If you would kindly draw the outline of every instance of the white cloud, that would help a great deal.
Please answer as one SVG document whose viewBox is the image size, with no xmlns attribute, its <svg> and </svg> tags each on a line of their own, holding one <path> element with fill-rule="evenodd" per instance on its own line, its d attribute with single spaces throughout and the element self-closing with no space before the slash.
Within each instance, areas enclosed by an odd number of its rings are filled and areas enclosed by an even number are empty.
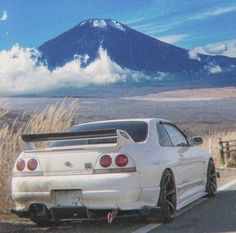
<svg viewBox="0 0 236 233">
<path fill-rule="evenodd" d="M 150 26 L 141 28 L 135 27 L 134 26 L 135 30 L 136 30 L 140 31 L 146 34 L 154 35 L 160 33 L 160 32 L 164 32 L 168 30 L 167 28 L 160 26 L 156 26 L 156 25 L 154 26 Z"/>
<path fill-rule="evenodd" d="M 236 9 L 236 7 L 234 6 L 232 7 L 216 8 L 216 9 L 209 11 L 204 12 L 202 13 L 188 18 L 188 20 L 194 20 L 203 19 L 211 16 L 215 16 L 230 12 L 235 11 Z"/>
<path fill-rule="evenodd" d="M 37 58 L 40 54 L 36 49 L 23 48 L 18 45 L 14 45 L 9 51 L 4 50 L 0 51 L 0 95 L 13 94 L 38 93 L 46 91 L 55 90 L 62 87 L 84 87 L 91 84 L 100 85 L 112 84 L 121 81 L 125 81 L 129 78 L 136 80 L 144 77 L 142 73 L 131 71 L 127 69 L 122 69 L 121 67 L 111 60 L 106 51 L 101 48 L 99 50 L 100 58 L 99 58 L 85 68 L 81 68 L 81 57 L 78 56 L 77 58 L 61 67 L 56 68 L 55 70 L 51 71 L 45 66 L 41 64 L 37 64 Z"/>
<path fill-rule="evenodd" d="M 189 58 L 192 59 L 200 61 L 201 60 L 199 56 L 199 51 L 198 50 L 194 48 L 195 49 L 189 50 L 188 55 L 189 53 Z"/>
<path fill-rule="evenodd" d="M 198 60 L 199 56 L 198 58 L 197 54 L 214 55 L 221 55 L 231 57 L 235 57 L 236 59 L 236 40 L 228 40 L 230 41 L 225 41 L 217 43 L 205 45 L 206 46 L 201 46 L 194 48 L 189 51 L 189 57 L 192 59 L 196 59 Z"/>
<path fill-rule="evenodd" d="M 167 24 L 158 25 L 156 21 L 154 21 L 147 23 L 142 23 L 144 24 L 140 23 L 139 25 L 132 27 L 135 29 L 139 31 L 141 31 L 145 33 L 151 34 L 155 34 L 157 33 L 166 31 L 170 29 L 179 24 L 181 24 L 181 21 L 169 23 Z"/>
<path fill-rule="evenodd" d="M 167 31 L 180 25 L 186 22 L 186 19 L 179 19 L 170 23 L 164 24 L 158 24 L 154 17 L 153 20 L 151 22 L 145 23 L 140 22 L 140 23 L 132 27 L 134 28 L 134 29 L 153 36 L 157 36 L 158 33 L 162 32 Z"/>
<path fill-rule="evenodd" d="M 174 44 L 183 40 L 187 37 L 188 37 L 188 34 L 178 34 L 174 35 L 170 35 L 157 37 L 156 38 L 167 43 Z"/>
<path fill-rule="evenodd" d="M 210 45 L 206 46 L 205 49 L 208 53 L 212 54 L 216 54 L 216 55 L 224 53 L 227 49 L 227 45 L 223 43 L 224 44 L 220 44 Z"/>
<path fill-rule="evenodd" d="M 208 73 L 213 74 L 219 73 L 222 72 L 222 68 L 218 65 L 211 65 L 205 68 L 208 70 Z"/>
<path fill-rule="evenodd" d="M 1 16 L 0 17 L 0 21 L 6 21 L 8 17 L 8 12 L 7 11 L 3 11 Z"/>
<path fill-rule="evenodd" d="M 128 25 L 131 24 L 138 24 L 142 23 L 142 21 L 146 18 L 143 17 L 139 17 L 141 18 L 135 18 L 127 20 L 124 21 L 124 23 Z"/>
</svg>

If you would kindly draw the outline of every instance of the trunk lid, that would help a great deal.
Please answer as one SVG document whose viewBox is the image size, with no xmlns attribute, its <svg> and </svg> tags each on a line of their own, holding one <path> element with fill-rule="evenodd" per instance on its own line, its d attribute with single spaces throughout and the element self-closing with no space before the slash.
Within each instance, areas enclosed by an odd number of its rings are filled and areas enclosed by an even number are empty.
<svg viewBox="0 0 236 233">
<path fill-rule="evenodd" d="M 68 133 L 44 134 L 30 135 L 23 135 L 23 139 L 25 143 L 25 150 L 21 156 L 27 161 L 33 158 L 37 160 L 39 165 L 39 169 L 42 171 L 45 176 L 62 175 L 94 174 L 92 173 L 101 155 L 112 153 L 119 152 L 120 147 L 124 144 L 129 144 L 134 142 L 130 136 L 125 131 L 117 130 L 108 131 L 73 133 L 74 134 Z M 54 147 L 50 147 L 43 149 L 39 149 L 31 142 L 37 142 L 50 141 L 48 140 L 60 141 L 64 141 L 79 140 L 77 141 L 86 140 L 87 144 L 78 145 L 62 146 L 58 146 L 58 144 Z M 110 143 L 104 143 L 104 140 L 108 142 Z"/>
<path fill-rule="evenodd" d="M 109 150 L 103 149 L 99 149 L 94 150 L 88 149 L 79 149 L 73 150 L 69 149 L 65 150 L 57 150 L 33 151 L 24 153 L 24 158 L 29 159 L 33 158 L 37 160 L 39 164 L 40 170 L 42 170 L 45 176 L 56 175 L 65 175 L 88 174 L 92 174 L 96 163 L 100 155 L 104 153 L 109 152 Z"/>
</svg>

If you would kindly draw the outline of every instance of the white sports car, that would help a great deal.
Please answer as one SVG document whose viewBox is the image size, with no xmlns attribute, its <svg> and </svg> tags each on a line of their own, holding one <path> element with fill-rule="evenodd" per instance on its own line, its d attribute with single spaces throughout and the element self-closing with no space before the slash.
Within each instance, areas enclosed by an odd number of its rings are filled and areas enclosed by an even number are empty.
<svg viewBox="0 0 236 233">
<path fill-rule="evenodd" d="M 16 208 L 11 211 L 21 217 L 28 217 L 38 224 L 46 224 L 54 220 L 73 218 L 84 218 L 107 217 L 108 222 L 112 222 L 116 214 L 133 211 L 149 213 L 159 221 L 167 222 L 171 221 L 177 211 L 197 199 L 205 195 L 213 196 L 217 189 L 216 174 L 214 163 L 210 154 L 205 150 L 195 146 L 202 143 L 202 137 L 195 137 L 188 139 L 182 131 L 175 125 L 166 120 L 157 118 L 155 119 L 131 119 L 96 122 L 77 125 L 73 127 L 66 133 L 56 133 L 25 135 L 21 136 L 25 144 L 25 149 L 18 157 L 13 170 L 12 187 L 12 195 L 16 202 Z M 33 142 L 50 141 L 46 149 L 38 149 Z"/>
</svg>

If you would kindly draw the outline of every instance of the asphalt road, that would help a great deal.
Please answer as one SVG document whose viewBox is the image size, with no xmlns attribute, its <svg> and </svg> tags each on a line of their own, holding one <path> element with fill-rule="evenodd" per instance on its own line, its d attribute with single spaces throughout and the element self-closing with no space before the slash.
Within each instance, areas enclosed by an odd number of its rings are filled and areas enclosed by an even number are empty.
<svg viewBox="0 0 236 233">
<path fill-rule="evenodd" d="M 211 233 L 221 232 L 228 233 L 236 232 L 236 181 L 234 184 L 219 191 L 215 197 L 210 199 L 204 198 L 192 204 L 178 214 L 172 223 L 166 224 L 148 223 L 144 220 L 137 216 L 115 219 L 112 224 L 108 224 L 104 221 L 87 221 L 81 222 L 77 221 L 71 222 L 65 222 L 54 226 L 41 228 L 28 221 L 4 221 L 0 223 L 0 233 L 41 233 L 45 232 L 50 233 L 105 233 L 109 232 L 120 233 L 142 233 L 146 232 L 157 233 L 159 232 L 164 233 Z"/>
<path fill-rule="evenodd" d="M 159 227 L 149 232 L 154 233 L 160 232 L 163 233 L 207 233 L 229 233 L 236 232 L 236 184 L 224 190 L 220 191 L 214 198 L 208 199 L 197 206 L 176 217 L 172 223 L 159 226 Z"/>
</svg>

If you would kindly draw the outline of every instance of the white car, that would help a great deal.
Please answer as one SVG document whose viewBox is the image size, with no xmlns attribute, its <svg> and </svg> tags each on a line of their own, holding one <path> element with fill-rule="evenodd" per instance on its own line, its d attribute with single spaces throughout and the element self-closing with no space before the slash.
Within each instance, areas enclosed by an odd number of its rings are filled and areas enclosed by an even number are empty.
<svg viewBox="0 0 236 233">
<path fill-rule="evenodd" d="M 38 224 L 46 224 L 54 220 L 73 218 L 84 218 L 107 217 L 108 222 L 112 221 L 116 214 L 129 211 L 148 212 L 159 221 L 168 222 L 174 217 L 175 212 L 204 195 L 213 196 L 217 189 L 216 172 L 213 160 L 210 154 L 205 150 L 195 146 L 202 143 L 202 137 L 194 137 L 189 140 L 178 127 L 166 120 L 156 118 L 154 119 L 132 119 L 104 121 L 82 124 L 74 126 L 67 133 L 58 133 L 23 135 L 22 138 L 25 143 L 25 150 L 19 155 L 14 166 L 12 182 L 12 195 L 16 202 L 16 208 L 11 211 L 21 217 L 28 217 Z M 46 149 L 38 149 L 32 142 L 50 141 Z"/>
</svg>

